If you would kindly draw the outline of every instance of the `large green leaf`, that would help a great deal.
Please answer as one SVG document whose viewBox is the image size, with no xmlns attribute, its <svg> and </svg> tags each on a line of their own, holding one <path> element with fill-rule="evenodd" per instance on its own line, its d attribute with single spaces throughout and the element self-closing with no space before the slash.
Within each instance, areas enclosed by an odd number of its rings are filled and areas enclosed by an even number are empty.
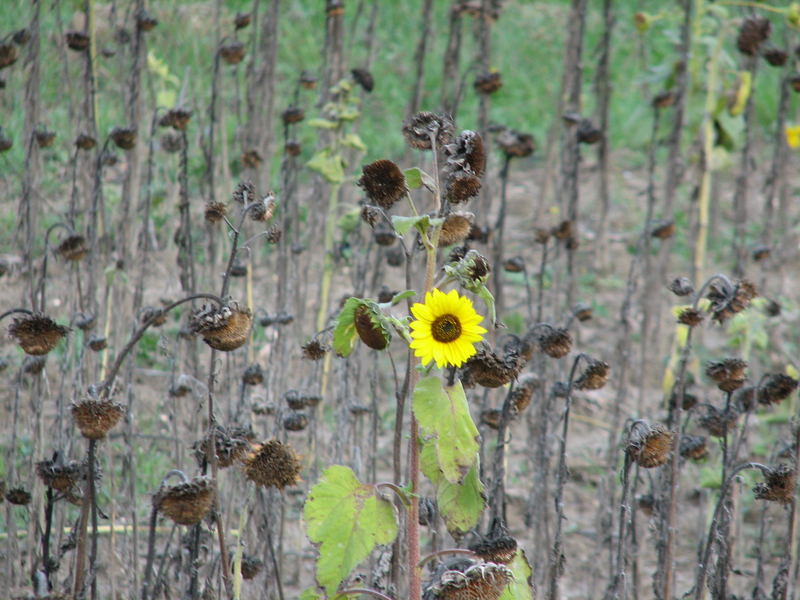
<svg viewBox="0 0 800 600">
<path fill-rule="evenodd" d="M 375 486 L 361 483 L 350 468 L 335 464 L 324 471 L 320 480 L 311 490 L 304 508 L 307 534 L 312 542 L 319 544 L 319 559 L 317 563 L 317 581 L 325 590 L 328 596 L 333 596 L 342 582 L 360 562 L 366 559 L 377 545 L 391 543 L 397 535 L 397 525 L 393 504 L 378 495 Z"/>
<path fill-rule="evenodd" d="M 445 478 L 439 468 L 434 443 L 423 443 L 420 455 L 420 464 L 422 472 L 430 479 L 436 490 L 437 506 L 447 528 L 451 535 L 464 534 L 471 530 L 478 522 L 485 505 L 484 487 L 478 476 L 478 462 L 471 467 L 462 484 L 452 483 Z"/>
<path fill-rule="evenodd" d="M 333 346 L 336 353 L 343 357 L 349 356 L 355 346 L 357 338 L 357 332 L 355 326 L 355 310 L 363 300 L 355 297 L 351 297 L 345 303 L 337 317 L 333 335 Z"/>
<path fill-rule="evenodd" d="M 502 594 L 499 600 L 533 600 L 534 596 L 531 580 L 532 570 L 523 549 L 519 549 L 511 562 L 508 566 L 511 570 L 513 574 L 513 578 Z"/>
<path fill-rule="evenodd" d="M 316 154 L 308 161 L 307 166 L 311 169 L 319 173 L 330 183 L 337 184 L 344 181 L 344 174 L 341 157 L 338 153 L 332 153 L 327 147 Z"/>
<path fill-rule="evenodd" d="M 445 479 L 451 483 L 461 484 L 471 468 L 477 463 L 479 446 L 478 441 L 479 433 L 472 419 L 462 385 L 459 380 L 454 386 L 443 387 L 440 377 L 432 376 L 418 381 L 413 394 L 413 410 L 422 430 L 423 437 L 435 446 L 437 463 Z"/>
</svg>

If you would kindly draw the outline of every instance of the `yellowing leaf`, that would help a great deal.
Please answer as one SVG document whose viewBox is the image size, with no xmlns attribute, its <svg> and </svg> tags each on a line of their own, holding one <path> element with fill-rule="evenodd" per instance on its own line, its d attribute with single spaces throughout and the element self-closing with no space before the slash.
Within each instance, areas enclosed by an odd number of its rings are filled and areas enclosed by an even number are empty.
<svg viewBox="0 0 800 600">
<path fill-rule="evenodd" d="M 374 486 L 361 483 L 350 468 L 335 464 L 324 471 L 320 480 L 311 490 L 304 508 L 307 534 L 311 541 L 320 545 L 316 578 L 329 597 L 333 596 L 342 582 L 358 564 L 365 560 L 377 545 L 391 543 L 397 535 L 397 522 L 392 504 L 378 495 Z"/>
<path fill-rule="evenodd" d="M 500 597 L 500 600 L 533 600 L 534 596 L 533 589 L 531 583 L 532 569 L 523 549 L 519 549 L 511 562 L 508 566 L 514 575 L 512 579 Z"/>
<path fill-rule="evenodd" d="M 478 441 L 479 433 L 472 419 L 461 382 L 457 381 L 455 385 L 444 388 L 440 377 L 432 376 L 419 381 L 413 393 L 413 411 L 419 423 L 424 441 L 435 446 L 437 464 L 445 479 L 451 483 L 461 484 L 470 469 L 476 465 L 478 458 Z"/>
<path fill-rule="evenodd" d="M 341 158 L 338 154 L 334 154 L 327 148 L 322 150 L 315 155 L 308 161 L 307 166 L 311 169 L 319 173 L 330 183 L 338 184 L 344 182 L 344 173 Z"/>
</svg>

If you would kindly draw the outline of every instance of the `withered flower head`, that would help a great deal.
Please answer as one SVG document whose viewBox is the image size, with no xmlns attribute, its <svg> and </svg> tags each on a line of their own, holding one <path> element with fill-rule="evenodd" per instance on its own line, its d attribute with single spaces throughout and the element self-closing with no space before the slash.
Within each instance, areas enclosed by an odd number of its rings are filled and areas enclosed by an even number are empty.
<svg viewBox="0 0 800 600">
<path fill-rule="evenodd" d="M 486 244 L 488 243 L 491 231 L 490 227 L 486 225 L 481 225 L 475 222 L 472 226 L 469 236 L 467 239 L 469 241 L 474 241 L 480 243 Z"/>
<path fill-rule="evenodd" d="M 579 143 L 591 145 L 599 143 L 604 137 L 603 132 L 588 119 L 582 119 L 576 132 L 577 140 Z"/>
<path fill-rule="evenodd" d="M 650 236 L 660 239 L 668 239 L 673 237 L 676 228 L 674 220 L 661 220 L 654 223 L 650 231 Z"/>
<path fill-rule="evenodd" d="M 734 358 L 728 358 L 720 361 L 712 361 L 707 364 L 705 372 L 707 376 L 713 380 L 722 391 L 731 392 L 737 389 L 743 385 L 746 379 L 745 369 L 749 366 L 746 361 Z"/>
<path fill-rule="evenodd" d="M 284 146 L 284 150 L 287 155 L 292 156 L 298 156 L 302 151 L 302 147 L 299 141 L 292 139 L 286 142 Z"/>
<path fill-rule="evenodd" d="M 502 411 L 498 409 L 485 409 L 481 411 L 480 416 L 481 423 L 494 430 L 499 430 L 502 417 Z"/>
<path fill-rule="evenodd" d="M 355 329 L 363 343 L 369 347 L 376 350 L 382 350 L 386 348 L 390 341 L 390 334 L 382 324 L 380 318 L 379 310 L 375 306 L 365 303 L 360 303 L 355 310 L 354 321 Z"/>
<path fill-rule="evenodd" d="M 782 309 L 781 304 L 775 300 L 769 299 L 764 308 L 764 313 L 771 317 L 776 317 L 781 315 Z"/>
<path fill-rule="evenodd" d="M 464 171 L 459 171 L 449 176 L 446 181 L 445 188 L 445 195 L 450 203 L 455 204 L 466 202 L 477 196 L 481 188 L 481 181 L 479 177 Z"/>
<path fill-rule="evenodd" d="M 317 82 L 317 78 L 310 72 L 305 70 L 300 73 L 299 82 L 300 86 L 306 89 L 315 89 Z"/>
<path fill-rule="evenodd" d="M 544 353 L 553 358 L 559 359 L 567 355 L 571 351 L 573 340 L 567 329 L 563 328 L 555 328 L 550 326 L 546 326 L 543 333 L 538 334 L 538 340 L 540 348 Z"/>
<path fill-rule="evenodd" d="M 465 364 L 461 370 L 460 377 L 465 387 L 472 387 L 476 384 L 489 388 L 497 388 L 507 384 L 517 377 L 526 362 L 514 351 L 501 357 L 491 350 L 486 348 L 480 348 Z"/>
<path fill-rule="evenodd" d="M 424 595 L 425 600 L 498 600 L 502 594 L 512 577 L 512 572 L 505 566 L 497 563 L 471 560 L 461 561 L 443 566 L 426 589 Z"/>
<path fill-rule="evenodd" d="M 85 237 L 79 234 L 70 234 L 63 239 L 55 249 L 56 254 L 65 260 L 72 261 L 80 261 L 88 254 L 89 250 L 87 246 Z"/>
<path fill-rule="evenodd" d="M 768 375 L 758 389 L 758 402 L 763 405 L 770 405 L 779 403 L 790 396 L 798 388 L 798 380 L 786 374 L 777 373 Z"/>
<path fill-rule="evenodd" d="M 146 306 L 141 309 L 139 317 L 140 322 L 144 323 L 152 319 L 152 325 L 158 327 L 166 323 L 167 317 L 167 313 L 158 307 L 150 306 Z"/>
<path fill-rule="evenodd" d="M 503 267 L 504 271 L 511 273 L 517 273 L 525 271 L 525 262 L 523 256 L 517 256 L 507 259 L 503 263 Z"/>
<path fill-rule="evenodd" d="M 379 291 L 377 297 L 378 303 L 387 303 L 391 301 L 398 292 L 389 288 L 384 284 Z"/>
<path fill-rule="evenodd" d="M 592 306 L 586 303 L 580 303 L 576 304 L 573 308 L 573 314 L 580 322 L 584 322 L 592 319 L 593 315 L 593 310 Z"/>
<path fill-rule="evenodd" d="M 551 234 L 559 240 L 564 241 L 569 239 L 574 236 L 574 223 L 570 220 L 563 220 L 556 226 L 551 229 Z"/>
<path fill-rule="evenodd" d="M 680 297 L 691 295 L 695 291 L 694 287 L 689 279 L 685 277 L 679 277 L 681 278 L 676 278 L 670 283 L 669 288 L 674 294 Z"/>
<path fill-rule="evenodd" d="M 366 204 L 362 206 L 361 215 L 361 219 L 366 223 L 372 228 L 374 227 L 381 217 L 382 214 L 380 209 L 372 205 Z"/>
<path fill-rule="evenodd" d="M 627 453 L 633 461 L 643 468 L 653 468 L 665 464 L 669 458 L 673 443 L 674 433 L 660 425 L 651 426 L 644 423 L 644 426 L 635 428 L 631 434 L 626 449 Z"/>
<path fill-rule="evenodd" d="M 731 283 L 726 280 L 718 280 L 710 285 L 709 292 L 707 296 L 711 303 L 710 312 L 712 312 L 712 318 L 720 323 L 722 323 L 734 315 L 748 308 L 752 299 L 758 295 L 755 286 L 747 280 L 741 280 L 734 284 Z"/>
<path fill-rule="evenodd" d="M 705 436 L 682 435 L 680 443 L 680 453 L 681 457 L 697 461 L 705 458 L 708 454 L 708 450 Z"/>
<path fill-rule="evenodd" d="M 316 339 L 313 339 L 302 345 L 302 355 L 304 359 L 315 361 L 321 360 L 330 349 L 328 346 Z"/>
<path fill-rule="evenodd" d="M 688 411 L 697 405 L 699 401 L 696 395 L 689 392 L 684 389 L 682 399 L 681 406 L 682 410 Z M 679 387 L 677 385 L 673 387 L 669 400 L 669 406 L 672 408 L 676 408 L 679 397 L 681 396 Z"/>
<path fill-rule="evenodd" d="M 675 96 L 671 90 L 665 90 L 660 92 L 653 97 L 652 101 L 652 105 L 654 108 L 661 109 L 669 107 L 673 105 L 675 100 Z"/>
<path fill-rule="evenodd" d="M 264 379 L 264 371 L 258 363 L 251 363 L 245 370 L 242 377 L 243 382 L 248 385 L 254 386 L 263 383 Z"/>
<path fill-rule="evenodd" d="M 472 226 L 475 217 L 473 213 L 462 211 L 452 211 L 445 219 L 440 231 L 439 243 L 441 247 L 449 246 L 455 244 L 461 244 L 468 236 Z"/>
<path fill-rule="evenodd" d="M 52 146 L 55 140 L 56 136 L 56 132 L 42 128 L 37 128 L 34 132 L 35 139 L 37 143 L 40 148 L 46 148 Z"/>
<path fill-rule="evenodd" d="M 84 51 L 89 47 L 90 38 L 86 33 L 77 31 L 70 31 L 65 34 L 67 44 L 70 49 L 77 52 Z"/>
<path fill-rule="evenodd" d="M 503 84 L 500 72 L 496 71 L 491 71 L 477 75 L 473 85 L 475 89 L 478 93 L 490 95 L 499 90 Z"/>
<path fill-rule="evenodd" d="M 302 394 L 297 390 L 288 390 L 284 395 L 284 399 L 290 409 L 294 411 L 301 410 L 307 407 L 307 402 L 306 396 Z"/>
<path fill-rule="evenodd" d="M 238 12 L 235 16 L 234 21 L 234 25 L 236 30 L 240 30 L 245 28 L 249 26 L 252 20 L 252 16 L 251 13 Z"/>
<path fill-rule="evenodd" d="M 788 59 L 788 53 L 781 49 L 774 47 L 769 47 L 762 52 L 765 59 L 771 66 L 780 67 L 786 63 Z"/>
<path fill-rule="evenodd" d="M 551 231 L 546 228 L 538 227 L 534 229 L 534 241 L 539 244 L 544 245 L 549 241 L 551 235 Z"/>
<path fill-rule="evenodd" d="M 366 92 L 370 93 L 374 88 L 374 78 L 369 70 L 362 68 L 355 68 L 350 71 L 355 82 L 363 88 Z"/>
<path fill-rule="evenodd" d="M 302 467 L 299 457 L 291 447 L 277 440 L 270 440 L 261 444 L 254 445 L 252 451 L 244 460 L 244 472 L 246 477 L 257 485 L 266 487 L 273 486 L 279 489 L 283 489 L 287 486 L 296 484 L 300 479 L 299 475 Z"/>
<path fill-rule="evenodd" d="M 12 40 L 16 45 L 20 46 L 24 46 L 30 41 L 31 37 L 31 31 L 27 28 L 23 28 L 14 32 L 12 36 Z"/>
<path fill-rule="evenodd" d="M 655 498 L 652 494 L 640 494 L 636 500 L 638 509 L 648 516 L 651 516 L 656 503 Z"/>
<path fill-rule="evenodd" d="M 255 197 L 255 188 L 252 181 L 240 181 L 232 194 L 233 201 L 242 205 L 246 205 L 254 201 Z"/>
<path fill-rule="evenodd" d="M 771 256 L 771 248 L 766 245 L 759 245 L 754 247 L 751 254 L 753 260 L 758 262 L 765 260 Z"/>
<path fill-rule="evenodd" d="M 88 340 L 88 345 L 91 350 L 97 352 L 104 350 L 107 346 L 107 338 L 100 336 L 93 336 Z"/>
<path fill-rule="evenodd" d="M 403 125 L 402 131 L 408 144 L 416 149 L 427 150 L 432 149 L 432 136 L 435 140 L 437 147 L 442 148 L 451 141 L 453 133 L 453 124 L 450 118 L 430 112 L 420 112 L 407 119 Z"/>
<path fill-rule="evenodd" d="M 206 221 L 211 224 L 214 224 L 222 220 L 227 215 L 227 206 L 224 202 L 218 201 L 208 201 L 205 206 L 204 217 Z"/>
<path fill-rule="evenodd" d="M 477 555 L 483 561 L 501 564 L 509 564 L 513 559 L 516 554 L 518 546 L 517 541 L 512 537 L 508 535 L 501 535 L 497 537 L 488 537 L 470 546 L 469 549 Z"/>
<path fill-rule="evenodd" d="M 46 486 L 65 493 L 70 492 L 80 480 L 85 477 L 85 472 L 84 465 L 76 461 L 65 462 L 59 458 L 54 460 L 45 460 L 36 463 L 36 470 L 37 474 Z"/>
<path fill-rule="evenodd" d="M 749 56 L 753 56 L 757 54 L 762 43 L 768 39 L 771 31 L 771 22 L 766 18 L 758 16 L 750 16 L 745 19 L 740 28 L 737 38 L 737 47 L 741 53 Z"/>
<path fill-rule="evenodd" d="M 248 215 L 253 221 L 260 222 L 265 222 L 272 218 L 276 204 L 276 199 L 274 193 L 270 192 L 268 194 L 255 203 L 251 205 L 248 211 Z"/>
<path fill-rule="evenodd" d="M 68 334 L 71 329 L 60 325 L 42 313 L 34 313 L 14 318 L 9 328 L 9 335 L 14 338 L 26 354 L 36 356 L 44 355 L 50 352 L 62 338 Z"/>
<path fill-rule="evenodd" d="M 12 43 L 8 42 L 0 43 L 0 69 L 3 69 L 12 65 L 18 60 L 18 52 L 17 47 Z"/>
<path fill-rule="evenodd" d="M 195 456 L 199 462 L 208 457 L 211 449 L 211 437 L 214 436 L 214 447 L 216 451 L 217 463 L 220 468 L 226 468 L 243 458 L 250 448 L 250 442 L 255 439 L 255 435 L 250 427 L 233 426 L 228 428 L 217 424 L 212 431 L 208 433 L 193 445 Z"/>
<path fill-rule="evenodd" d="M 510 404 L 514 415 L 521 413 L 529 406 L 532 400 L 534 390 L 541 385 L 541 381 L 537 377 L 532 374 L 527 374 L 519 378 L 516 386 L 511 393 Z"/>
<path fill-rule="evenodd" d="M 698 424 L 714 437 L 723 438 L 734 427 L 739 415 L 737 411 L 731 407 L 726 411 L 719 410 L 712 406 L 707 406 L 705 415 L 698 420 Z"/>
<path fill-rule="evenodd" d="M 462 172 L 466 172 L 481 178 L 485 170 L 485 165 L 486 159 L 483 141 L 479 133 L 469 130 L 465 130 L 450 144 L 445 145 L 444 149 L 447 157 L 445 168 L 448 173 Z"/>
<path fill-rule="evenodd" d="M 241 561 L 241 572 L 243 580 L 252 580 L 257 576 L 262 569 L 264 565 L 263 561 L 255 556 L 243 553 Z"/>
<path fill-rule="evenodd" d="M 701 311 L 690 307 L 681 310 L 678 315 L 678 323 L 686 325 L 693 328 L 703 322 L 704 316 Z"/>
<path fill-rule="evenodd" d="M 13 147 L 13 140 L 9 137 L 4 134 L 1 127 L 0 129 L 0 153 L 6 152 Z"/>
<path fill-rule="evenodd" d="M 159 125 L 163 127 L 170 127 L 176 130 L 185 130 L 187 127 L 192 115 L 191 111 L 182 107 L 174 107 L 164 114 L 159 121 Z"/>
<path fill-rule="evenodd" d="M 373 229 L 373 237 L 376 243 L 381 246 L 390 246 L 394 244 L 397 238 L 397 236 L 393 228 L 385 222 L 379 222 Z"/>
<path fill-rule="evenodd" d="M 283 418 L 283 428 L 288 431 L 302 431 L 306 429 L 309 421 L 307 415 L 301 412 L 294 412 L 287 415 Z"/>
<path fill-rule="evenodd" d="M 362 174 L 357 183 L 364 191 L 370 201 L 386 210 L 388 210 L 407 193 L 405 177 L 401 169 L 393 161 L 386 159 L 381 159 L 362 167 Z"/>
<path fill-rule="evenodd" d="M 5 497 L 8 502 L 15 505 L 26 505 L 30 503 L 32 498 L 30 493 L 22 488 L 11 488 L 6 492 Z"/>
<path fill-rule="evenodd" d="M 733 393 L 732 398 L 733 405 L 739 412 L 749 412 L 753 410 L 757 407 L 757 391 L 755 386 L 744 386 L 739 388 Z"/>
<path fill-rule="evenodd" d="M 99 440 L 104 438 L 107 434 L 121 419 L 125 411 L 123 406 L 111 401 L 88 399 L 84 399 L 72 405 L 71 410 L 74 421 L 84 437 L 91 440 Z"/>
<path fill-rule="evenodd" d="M 285 125 L 301 122 L 305 119 L 305 113 L 303 109 L 298 106 L 289 106 L 282 114 L 282 120 Z"/>
<path fill-rule="evenodd" d="M 574 384 L 575 389 L 582 390 L 595 390 L 603 388 L 608 380 L 610 372 L 609 364 L 600 360 L 592 359 L 587 367 L 575 381 Z"/>
<path fill-rule="evenodd" d="M 77 136 L 75 143 L 76 147 L 82 150 L 89 150 L 95 147 L 97 142 L 95 138 L 87 134 L 82 133 Z"/>
<path fill-rule="evenodd" d="M 205 305 L 193 312 L 189 320 L 189 326 L 193 334 L 200 334 L 208 345 L 217 350 L 230 351 L 237 349 L 247 342 L 252 322 L 252 314 L 249 309 L 239 307 L 237 303 L 233 302 L 221 307 Z"/>
<path fill-rule="evenodd" d="M 765 481 L 756 485 L 753 489 L 756 499 L 778 502 L 783 504 L 787 504 L 791 503 L 795 495 L 796 481 L 796 474 L 792 468 L 786 464 L 782 464 L 773 469 L 768 469 L 765 475 Z"/>
<path fill-rule="evenodd" d="M 502 152 L 508 157 L 523 158 L 529 156 L 535 151 L 536 147 L 535 139 L 532 135 L 520 132 L 509 128 L 505 128 L 495 137 L 495 142 Z"/>
<path fill-rule="evenodd" d="M 137 14 L 136 21 L 138 29 L 144 32 L 148 32 L 154 29 L 158 25 L 158 21 L 152 14 L 147 11 L 143 10 Z"/>
<path fill-rule="evenodd" d="M 176 485 L 163 487 L 153 496 L 153 503 L 157 510 L 165 515 L 178 525 L 194 525 L 202 520 L 211 510 L 214 497 L 214 485 L 210 478 L 203 476 L 197 476 L 191 480 Z"/>
<path fill-rule="evenodd" d="M 219 55 L 228 65 L 235 65 L 241 62 L 245 55 L 245 47 L 244 43 L 238 40 L 231 40 L 221 45 L 219 49 Z"/>
<path fill-rule="evenodd" d="M 259 167 L 263 163 L 263 159 L 260 153 L 257 149 L 248 149 L 250 150 L 243 151 L 241 157 L 242 164 L 247 168 L 255 169 Z"/>
<path fill-rule="evenodd" d="M 135 129 L 126 127 L 115 127 L 110 134 L 111 139 L 117 147 L 123 150 L 130 150 L 135 147 L 137 135 Z"/>
</svg>

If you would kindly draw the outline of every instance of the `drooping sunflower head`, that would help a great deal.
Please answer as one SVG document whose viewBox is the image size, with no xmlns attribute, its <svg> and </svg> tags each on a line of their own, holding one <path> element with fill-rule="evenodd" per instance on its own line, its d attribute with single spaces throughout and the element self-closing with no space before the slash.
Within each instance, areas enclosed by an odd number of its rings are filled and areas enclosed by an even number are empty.
<svg viewBox="0 0 800 600">
<path fill-rule="evenodd" d="M 415 303 L 411 310 L 415 319 L 411 324 L 411 336 L 413 340 L 410 345 L 425 366 L 433 360 L 439 368 L 449 365 L 459 367 L 477 352 L 474 344 L 481 341 L 487 330 L 480 326 L 483 317 L 476 312 L 469 298 L 459 295 L 457 291 L 453 290 L 446 294 L 435 288 L 426 294 L 424 303 Z"/>
</svg>

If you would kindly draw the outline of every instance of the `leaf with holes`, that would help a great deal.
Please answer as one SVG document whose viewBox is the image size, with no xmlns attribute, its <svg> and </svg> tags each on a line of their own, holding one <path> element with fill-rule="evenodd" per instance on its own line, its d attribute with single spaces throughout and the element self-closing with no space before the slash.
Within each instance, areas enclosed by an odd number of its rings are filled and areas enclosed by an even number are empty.
<svg viewBox="0 0 800 600">
<path fill-rule="evenodd" d="M 413 395 L 413 410 L 421 428 L 423 439 L 435 446 L 437 464 L 445 479 L 451 483 L 461 484 L 469 471 L 477 463 L 479 446 L 478 441 L 479 433 L 472 419 L 462 385 L 459 380 L 454 386 L 443 387 L 441 379 L 435 376 L 422 379 L 416 386 Z"/>
<path fill-rule="evenodd" d="M 316 578 L 329 597 L 333 596 L 340 585 L 356 566 L 366 559 L 376 546 L 392 543 L 397 534 L 397 524 L 393 504 L 377 494 L 375 486 L 361 483 L 350 468 L 335 464 L 324 471 L 320 480 L 311 490 L 304 508 L 307 535 L 311 541 L 319 545 L 319 557 Z"/>
</svg>

